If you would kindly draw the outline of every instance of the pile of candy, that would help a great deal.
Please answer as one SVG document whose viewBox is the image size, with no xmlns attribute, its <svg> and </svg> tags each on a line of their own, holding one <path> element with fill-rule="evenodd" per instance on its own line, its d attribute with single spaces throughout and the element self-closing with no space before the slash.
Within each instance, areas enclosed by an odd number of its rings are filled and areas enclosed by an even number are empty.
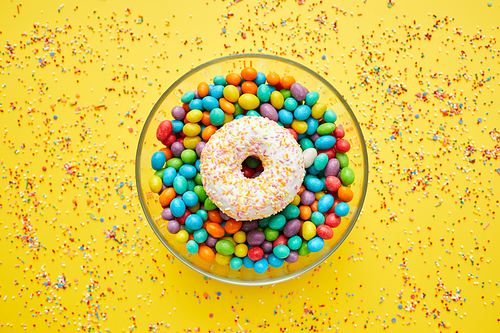
<svg viewBox="0 0 500 333">
<path fill-rule="evenodd" d="M 209 261 L 215 260 L 219 265 L 227 265 L 236 270 L 241 268 L 254 269 L 256 273 L 263 273 L 270 267 L 280 267 L 286 262 L 290 264 L 297 262 L 298 258 L 322 250 L 326 240 L 333 238 L 333 229 L 339 226 L 342 217 L 349 213 L 349 203 L 354 195 L 349 187 L 354 181 L 354 172 L 349 166 L 349 159 L 346 154 L 350 149 L 350 143 L 343 138 L 345 133 L 343 128 L 334 124 L 338 116 L 319 100 L 319 92 L 309 91 L 291 76 L 280 76 L 273 72 L 266 75 L 248 66 L 239 73 L 213 77 L 213 85 L 201 81 L 196 90 L 187 92 L 181 98 L 182 106 L 175 106 L 171 113 L 174 119 L 161 122 L 157 129 L 157 138 L 166 146 L 154 153 L 151 159 L 151 166 L 156 171 L 149 181 L 151 191 L 159 195 L 159 203 L 163 206 L 162 218 L 168 222 L 167 230 L 176 236 L 177 241 L 185 243 L 187 251 Z M 236 221 L 220 211 L 207 195 L 203 187 L 200 172 L 200 157 L 205 144 L 219 128 L 235 119 L 248 116 L 267 117 L 287 129 L 303 150 L 306 175 L 296 197 L 284 210 L 264 219 L 251 221 Z M 250 157 L 243 162 L 242 171 L 246 178 L 257 177 L 263 169 L 259 159 Z"/>
</svg>

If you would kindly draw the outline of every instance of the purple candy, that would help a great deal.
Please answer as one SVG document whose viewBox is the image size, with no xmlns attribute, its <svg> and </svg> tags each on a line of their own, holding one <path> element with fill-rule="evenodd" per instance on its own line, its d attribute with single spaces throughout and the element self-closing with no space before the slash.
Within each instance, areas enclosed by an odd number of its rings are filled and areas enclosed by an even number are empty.
<svg viewBox="0 0 500 333">
<path fill-rule="evenodd" d="M 251 178 L 256 178 L 263 172 L 260 171 L 258 171 L 253 174 Z"/>
<path fill-rule="evenodd" d="M 266 259 L 266 261 L 269 257 L 271 253 L 264 253 L 263 258 L 264 259 Z"/>
<path fill-rule="evenodd" d="M 240 97 L 242 94 L 242 89 L 240 85 L 237 85 L 236 87 L 239 92 Z"/>
<path fill-rule="evenodd" d="M 196 89 L 195 94 L 194 100 L 195 99 L 200 99 L 200 97 L 198 92 Z"/>
<path fill-rule="evenodd" d="M 301 203 L 305 205 L 310 205 L 315 202 L 315 197 L 314 193 L 308 190 L 304 190 L 302 194 L 301 195 Z"/>
<path fill-rule="evenodd" d="M 341 177 L 341 170 L 339 170 L 335 176 L 340 179 Z"/>
<path fill-rule="evenodd" d="M 247 242 L 252 246 L 260 246 L 265 240 L 265 233 L 259 230 L 251 230 L 247 235 Z"/>
<path fill-rule="evenodd" d="M 314 144 L 315 142 L 315 141 L 321 136 L 317 133 L 315 133 L 308 138 L 311 140 Z"/>
<path fill-rule="evenodd" d="M 307 88 L 298 83 L 295 83 L 291 86 L 290 91 L 291 95 L 298 101 L 304 101 L 308 92 Z"/>
<path fill-rule="evenodd" d="M 283 229 L 283 235 L 288 238 L 294 236 L 299 233 L 300 230 L 302 225 L 299 219 L 291 219 L 293 220 L 289 220 L 285 225 Z"/>
<path fill-rule="evenodd" d="M 299 255 L 297 251 L 291 250 L 289 255 L 285 260 L 286 262 L 291 264 L 297 262 L 299 258 Z"/>
<path fill-rule="evenodd" d="M 159 195 L 166 189 L 167 189 L 167 186 L 166 185 L 162 183 L 162 189 L 160 190 Z"/>
<path fill-rule="evenodd" d="M 175 219 L 174 218 L 174 216 L 173 216 L 169 207 L 168 207 L 164 209 L 161 214 L 162 218 L 167 221 Z"/>
<path fill-rule="evenodd" d="M 180 157 L 182 152 L 186 149 L 185 148 L 183 144 L 179 142 L 175 141 L 171 146 L 171 150 L 172 154 L 176 157 Z"/>
<path fill-rule="evenodd" d="M 263 103 L 260 107 L 260 109 L 259 109 L 262 116 L 269 118 L 270 120 L 277 121 L 279 120 L 278 113 L 274 107 L 271 104 L 267 103 Z"/>
<path fill-rule="evenodd" d="M 265 253 L 269 253 L 273 251 L 273 243 L 267 240 L 263 242 L 260 247 L 262 248 Z"/>
<path fill-rule="evenodd" d="M 247 221 L 242 223 L 241 230 L 248 233 L 250 231 L 257 229 L 259 225 L 257 220 L 253 220 L 255 221 Z"/>
<path fill-rule="evenodd" d="M 209 246 L 210 247 L 214 247 L 216 244 L 218 240 L 218 239 L 213 237 L 210 235 L 208 235 L 206 240 L 205 241 L 205 245 Z"/>
<path fill-rule="evenodd" d="M 203 150 L 206 144 L 206 143 L 202 141 L 198 143 L 197 142 L 196 148 L 195 148 L 197 156 L 200 157 L 201 157 L 202 150 Z"/>
<path fill-rule="evenodd" d="M 180 106 L 174 106 L 172 109 L 171 113 L 174 119 L 181 121 L 184 121 L 186 114 L 185 110 Z"/>
<path fill-rule="evenodd" d="M 340 164 L 338 160 L 339 159 L 333 158 L 329 160 L 326 167 L 325 168 L 325 177 L 332 176 L 336 176 L 339 171 L 340 167 Z"/>
<path fill-rule="evenodd" d="M 170 220 L 167 224 L 167 230 L 172 234 L 176 234 L 178 233 L 180 229 L 180 225 L 178 221 L 174 220 Z"/>
<path fill-rule="evenodd" d="M 224 213 L 225 212 L 220 211 L 220 215 L 223 220 L 227 221 L 231 219 L 231 217 L 230 217 Z"/>
</svg>

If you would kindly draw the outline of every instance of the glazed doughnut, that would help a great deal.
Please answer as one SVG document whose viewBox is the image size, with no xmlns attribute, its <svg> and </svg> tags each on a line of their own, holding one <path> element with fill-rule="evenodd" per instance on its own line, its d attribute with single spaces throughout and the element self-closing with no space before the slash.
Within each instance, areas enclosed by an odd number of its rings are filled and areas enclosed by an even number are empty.
<svg viewBox="0 0 500 333">
<path fill-rule="evenodd" d="M 208 141 L 202 152 L 200 160 L 200 172 L 204 188 L 209 198 L 223 212 L 235 220 L 248 221 L 265 218 L 283 210 L 294 198 L 300 189 L 305 173 L 303 153 L 299 145 L 290 133 L 274 121 L 263 117 L 246 116 L 228 123 L 218 130 Z M 246 178 L 241 171 L 242 164 L 249 155 L 261 160 L 264 170 L 257 178 Z"/>
</svg>

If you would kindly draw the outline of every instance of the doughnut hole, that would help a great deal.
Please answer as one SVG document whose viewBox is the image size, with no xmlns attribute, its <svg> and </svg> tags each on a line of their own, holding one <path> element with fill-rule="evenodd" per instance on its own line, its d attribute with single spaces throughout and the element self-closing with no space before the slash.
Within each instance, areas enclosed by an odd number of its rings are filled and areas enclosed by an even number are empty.
<svg viewBox="0 0 500 333">
<path fill-rule="evenodd" d="M 248 156 L 243 162 L 241 168 L 241 170 L 245 178 L 254 178 L 258 177 L 263 170 L 263 166 L 261 161 L 258 157 L 254 156 Z"/>
</svg>

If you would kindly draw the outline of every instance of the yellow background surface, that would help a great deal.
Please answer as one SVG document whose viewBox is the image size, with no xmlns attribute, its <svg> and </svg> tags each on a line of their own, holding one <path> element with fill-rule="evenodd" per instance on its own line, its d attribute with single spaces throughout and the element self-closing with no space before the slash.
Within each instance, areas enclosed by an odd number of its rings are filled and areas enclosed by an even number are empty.
<svg viewBox="0 0 500 333">
<path fill-rule="evenodd" d="M 499 1 L 471 1 L 232 1 L 45 1 L 0 1 L 0 124 L 3 136 L 0 145 L 0 331 L 4 332 L 219 332 L 380 331 L 407 332 L 500 332 L 499 298 L 500 256 L 497 189 L 500 183 L 499 88 Z M 217 57 L 242 52 L 276 54 L 299 62 L 322 74 L 345 96 L 362 126 L 369 152 L 370 182 L 362 216 L 345 242 L 326 262 L 301 277 L 275 285 L 259 287 L 234 286 L 208 279 L 184 266 L 162 246 L 143 217 L 135 186 L 134 169 L 135 149 L 144 120 L 163 91 L 187 70 Z"/>
</svg>

